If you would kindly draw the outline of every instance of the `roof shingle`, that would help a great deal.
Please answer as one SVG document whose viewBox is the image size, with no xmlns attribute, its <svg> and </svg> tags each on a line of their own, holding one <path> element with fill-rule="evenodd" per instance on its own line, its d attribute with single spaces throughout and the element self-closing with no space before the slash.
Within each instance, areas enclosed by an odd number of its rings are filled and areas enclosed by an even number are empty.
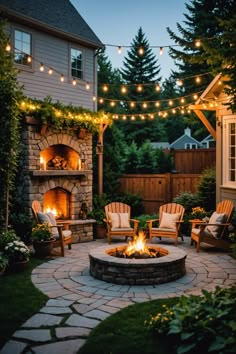
<svg viewBox="0 0 236 354">
<path fill-rule="evenodd" d="M 23 18 L 27 23 L 27 20 L 33 22 L 43 25 L 48 28 L 68 35 L 72 38 L 86 42 L 92 46 L 97 47 L 103 47 L 102 43 L 86 22 L 81 16 L 69 0 L 0 0 L 0 11 L 8 17 L 13 16 L 18 19 Z"/>
</svg>

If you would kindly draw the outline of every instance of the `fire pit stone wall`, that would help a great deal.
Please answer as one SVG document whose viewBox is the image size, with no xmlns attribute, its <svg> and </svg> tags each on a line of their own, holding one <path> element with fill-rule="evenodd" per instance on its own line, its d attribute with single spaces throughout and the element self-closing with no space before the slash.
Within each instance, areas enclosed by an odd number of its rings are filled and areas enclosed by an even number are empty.
<svg viewBox="0 0 236 354">
<path fill-rule="evenodd" d="M 108 282 L 123 285 L 152 285 L 166 283 L 180 278 L 186 273 L 185 262 L 186 256 L 186 252 L 174 246 L 164 246 L 163 248 L 156 246 L 163 255 L 161 258 L 141 259 L 127 259 L 114 257 L 109 255 L 110 251 L 115 251 L 111 248 L 111 244 L 106 246 L 102 246 L 91 251 L 89 255 L 90 259 L 90 273 L 94 278 Z M 125 247 L 125 244 L 119 244 L 114 248 Z"/>
</svg>

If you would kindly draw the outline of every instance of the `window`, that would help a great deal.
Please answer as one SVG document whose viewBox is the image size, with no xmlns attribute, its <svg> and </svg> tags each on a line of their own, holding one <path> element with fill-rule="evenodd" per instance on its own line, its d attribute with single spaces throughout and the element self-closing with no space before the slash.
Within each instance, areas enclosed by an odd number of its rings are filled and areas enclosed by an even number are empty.
<svg viewBox="0 0 236 354">
<path fill-rule="evenodd" d="M 31 62 L 27 59 L 32 56 L 31 49 L 31 35 L 28 33 L 24 32 L 20 30 L 15 30 L 14 35 L 14 62 L 17 64 L 31 66 Z"/>
<path fill-rule="evenodd" d="M 222 159 L 224 162 L 223 170 L 224 172 L 224 184 L 231 186 L 236 186 L 236 122 L 235 117 L 231 116 L 227 116 L 229 117 L 225 117 L 224 122 L 225 132 L 224 130 L 223 150 L 223 154 Z"/>
<path fill-rule="evenodd" d="M 197 144 L 195 143 L 185 143 L 185 149 L 197 149 Z"/>
<path fill-rule="evenodd" d="M 83 79 L 82 62 L 82 51 L 78 49 L 71 48 L 71 76 L 75 78 L 82 79 Z"/>
</svg>

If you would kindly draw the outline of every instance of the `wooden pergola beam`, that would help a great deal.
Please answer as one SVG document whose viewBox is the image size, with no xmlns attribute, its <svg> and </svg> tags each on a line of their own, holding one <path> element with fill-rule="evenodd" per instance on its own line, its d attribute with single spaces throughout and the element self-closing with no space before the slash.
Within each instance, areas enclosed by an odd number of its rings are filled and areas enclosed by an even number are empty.
<svg viewBox="0 0 236 354">
<path fill-rule="evenodd" d="M 198 117 L 204 125 L 215 140 L 216 140 L 216 131 L 212 126 L 206 117 L 201 110 L 197 109 L 194 108 L 193 110 Z"/>
</svg>

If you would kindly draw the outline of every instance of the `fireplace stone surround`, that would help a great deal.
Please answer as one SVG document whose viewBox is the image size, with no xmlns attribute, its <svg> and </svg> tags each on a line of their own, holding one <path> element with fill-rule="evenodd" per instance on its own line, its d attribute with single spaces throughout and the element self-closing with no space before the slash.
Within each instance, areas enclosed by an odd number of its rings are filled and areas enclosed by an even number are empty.
<svg viewBox="0 0 236 354">
<path fill-rule="evenodd" d="M 82 203 L 85 202 L 90 211 L 92 207 L 92 187 L 93 183 L 92 166 L 92 134 L 87 132 L 86 136 L 80 137 L 78 130 L 68 129 L 59 130 L 51 126 L 42 126 L 35 118 L 27 117 L 24 125 L 22 137 L 22 143 L 24 147 L 21 157 L 21 172 L 19 179 L 18 195 L 20 195 L 22 203 L 27 206 L 30 215 L 32 215 L 31 210 L 31 205 L 33 200 L 38 200 L 41 204 L 43 211 L 51 203 L 50 208 L 60 206 L 60 215 L 57 217 L 70 222 L 70 228 L 72 232 L 72 238 L 73 242 L 83 242 L 93 240 L 93 224 L 97 221 L 93 220 L 83 220 L 79 219 L 79 213 Z M 63 162 L 60 164 L 52 164 L 51 161 L 56 157 Z"/>
</svg>

